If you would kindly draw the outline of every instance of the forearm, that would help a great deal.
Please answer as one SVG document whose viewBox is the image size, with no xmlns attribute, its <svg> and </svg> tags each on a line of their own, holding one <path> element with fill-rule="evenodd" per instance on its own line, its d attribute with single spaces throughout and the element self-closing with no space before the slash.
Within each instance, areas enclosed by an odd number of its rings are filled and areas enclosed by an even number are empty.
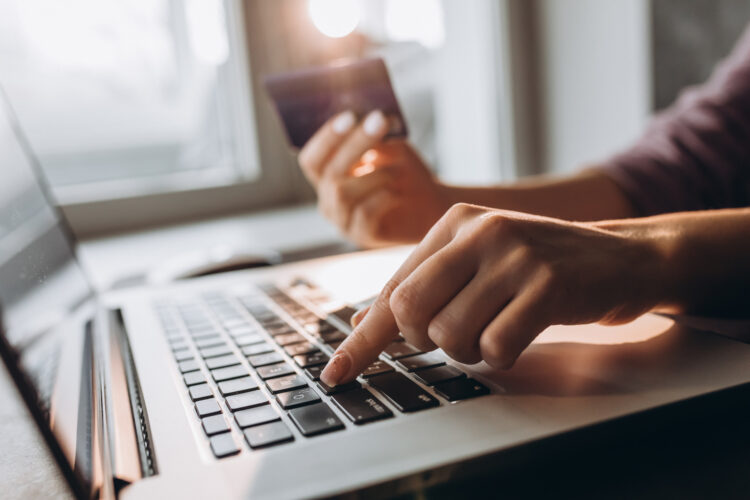
<svg viewBox="0 0 750 500">
<path fill-rule="evenodd" d="M 514 185 L 490 187 L 471 187 L 445 186 L 447 194 L 452 204 L 463 202 L 484 206 L 558 218 L 567 220 L 590 221 L 627 218 L 636 215 L 628 200 L 615 183 L 608 177 L 594 170 L 586 170 L 577 175 L 561 179 L 554 179 L 541 176 L 522 181 Z"/>
<path fill-rule="evenodd" d="M 687 312 L 695 314 L 741 317 L 750 317 L 750 208 L 672 214 L 621 221 L 608 221 L 595 224 L 599 227 L 650 241 L 659 254 L 659 264 L 653 277 L 644 277 L 652 283 L 660 298 L 658 309 L 670 312 Z"/>
</svg>

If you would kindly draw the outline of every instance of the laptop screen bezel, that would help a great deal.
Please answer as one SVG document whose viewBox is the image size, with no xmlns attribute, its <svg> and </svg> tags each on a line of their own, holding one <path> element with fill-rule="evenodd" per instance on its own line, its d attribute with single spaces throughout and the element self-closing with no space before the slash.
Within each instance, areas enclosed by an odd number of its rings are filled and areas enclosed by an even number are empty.
<svg viewBox="0 0 750 500">
<path fill-rule="evenodd" d="M 43 438 L 72 492 L 77 498 L 87 498 L 89 493 L 86 487 L 86 480 L 72 467 L 38 403 L 39 395 L 35 386 L 19 361 L 15 348 L 9 342 L 5 325 L 2 304 L 0 304 L 0 355 L 13 381 Z M 4 88 L 0 84 L 0 119 L 7 120 L 9 128 L 28 162 L 37 185 L 50 208 L 57 218 L 57 225 L 64 237 L 74 261 L 77 261 L 77 241 L 70 225 L 55 201 L 42 169 L 18 121 Z M 82 276 L 89 288 L 91 294 L 85 299 L 94 298 L 96 292 L 83 266 L 79 266 Z"/>
</svg>

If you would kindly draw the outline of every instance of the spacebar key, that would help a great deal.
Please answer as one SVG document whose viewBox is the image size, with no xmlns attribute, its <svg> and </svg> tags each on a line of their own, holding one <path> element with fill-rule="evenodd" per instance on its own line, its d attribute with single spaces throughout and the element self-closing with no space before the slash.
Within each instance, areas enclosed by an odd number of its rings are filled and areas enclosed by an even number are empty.
<svg viewBox="0 0 750 500">
<path fill-rule="evenodd" d="M 435 398 L 405 376 L 399 373 L 388 373 L 370 378 L 368 381 L 370 385 L 382 393 L 402 412 L 412 412 L 421 410 L 432 407 L 439 406 L 439 402 Z"/>
</svg>

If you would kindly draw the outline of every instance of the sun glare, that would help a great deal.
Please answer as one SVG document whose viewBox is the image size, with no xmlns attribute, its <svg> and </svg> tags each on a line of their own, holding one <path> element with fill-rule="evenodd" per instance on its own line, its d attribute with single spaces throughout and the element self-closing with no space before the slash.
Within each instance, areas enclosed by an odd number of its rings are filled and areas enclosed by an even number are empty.
<svg viewBox="0 0 750 500">
<path fill-rule="evenodd" d="M 361 13 L 360 4 L 358 0 L 309 0 L 308 7 L 309 14 L 312 21 L 316 28 L 322 33 L 333 38 L 339 38 L 347 35 L 354 31 L 360 21 Z"/>
</svg>

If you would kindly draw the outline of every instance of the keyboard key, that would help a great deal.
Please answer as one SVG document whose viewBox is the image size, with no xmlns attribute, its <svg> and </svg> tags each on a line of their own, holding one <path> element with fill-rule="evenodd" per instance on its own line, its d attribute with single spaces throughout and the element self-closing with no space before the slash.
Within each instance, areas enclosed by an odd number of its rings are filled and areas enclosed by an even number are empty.
<svg viewBox="0 0 750 500">
<path fill-rule="evenodd" d="M 212 370 L 219 368 L 223 368 L 240 364 L 240 358 L 233 354 L 212 358 L 205 360 L 207 367 Z"/>
<path fill-rule="evenodd" d="M 203 335 L 212 334 L 217 334 L 220 332 L 210 323 L 200 323 L 202 324 L 188 325 L 188 330 L 190 335 L 195 338 Z"/>
<path fill-rule="evenodd" d="M 218 334 L 209 338 L 198 340 L 195 341 L 195 345 L 200 349 L 217 346 L 225 345 L 224 341 Z"/>
<path fill-rule="evenodd" d="M 382 353 L 390 360 L 396 360 L 410 356 L 421 354 L 424 352 L 405 342 L 392 342 Z"/>
<path fill-rule="evenodd" d="M 377 389 L 387 397 L 389 401 L 395 405 L 401 412 L 413 412 L 440 405 L 435 398 L 405 376 L 400 373 L 387 373 L 370 378 L 369 382 L 371 386 Z"/>
<path fill-rule="evenodd" d="M 211 388 L 205 383 L 201 383 L 201 384 L 193 386 L 189 388 L 190 397 L 194 402 L 199 400 L 208 398 L 213 396 Z"/>
<path fill-rule="evenodd" d="M 174 325 L 170 327 L 164 327 L 164 333 L 170 343 L 170 344 L 178 342 L 184 342 L 184 336 L 181 330 L 178 326 Z"/>
<path fill-rule="evenodd" d="M 309 323 L 317 320 L 319 316 L 309 311 L 302 311 L 294 315 L 294 316 L 297 321 L 302 324 Z"/>
<path fill-rule="evenodd" d="M 295 374 L 271 379 L 266 381 L 266 385 L 271 392 L 275 394 L 282 392 L 301 388 L 307 386 L 307 381 L 302 376 Z"/>
<path fill-rule="evenodd" d="M 321 335 L 322 342 L 329 344 L 342 341 L 346 339 L 347 335 L 340 331 L 336 330 L 331 332 L 325 333 Z"/>
<path fill-rule="evenodd" d="M 313 344 L 309 342 L 305 341 L 305 342 L 289 345 L 284 348 L 285 352 L 290 356 L 294 357 L 294 356 L 314 353 L 320 350 Z"/>
<path fill-rule="evenodd" d="M 229 431 L 230 429 L 223 415 L 214 415 L 202 419 L 202 426 L 206 434 L 209 436 Z"/>
<path fill-rule="evenodd" d="M 328 346 L 335 351 L 336 350 L 337 350 L 339 346 L 344 342 L 342 341 L 337 341 L 335 342 L 327 343 Z"/>
<path fill-rule="evenodd" d="M 361 388 L 361 384 L 357 381 L 353 381 L 346 384 L 334 386 L 334 387 L 329 386 L 321 381 L 319 381 L 317 385 L 326 395 L 336 394 Z"/>
<path fill-rule="evenodd" d="M 420 370 L 444 365 L 445 362 L 443 358 L 436 354 L 427 353 L 429 354 L 425 354 L 407 357 L 397 361 L 397 365 L 409 372 L 414 372 Z"/>
<path fill-rule="evenodd" d="M 382 360 L 377 360 L 368 366 L 362 374 L 363 378 L 369 378 L 380 374 L 387 373 L 395 371 L 393 367 L 386 362 Z"/>
<path fill-rule="evenodd" d="M 489 394 L 490 390 L 484 385 L 472 378 L 462 378 L 440 383 L 434 386 L 436 392 L 442 397 L 450 401 L 462 400 Z"/>
<path fill-rule="evenodd" d="M 278 421 L 270 423 L 248 428 L 244 430 L 244 436 L 251 448 L 256 449 L 275 445 L 287 442 L 294 441 L 294 436 L 283 422 Z"/>
<path fill-rule="evenodd" d="M 271 379 L 277 377 L 288 375 L 295 373 L 294 367 L 285 362 L 276 364 L 264 366 L 257 369 L 258 375 L 264 380 Z"/>
<path fill-rule="evenodd" d="M 252 408 L 267 403 L 268 401 L 262 391 L 257 391 L 247 392 L 226 397 L 225 402 L 226 400 L 227 405 L 232 412 L 248 408 Z"/>
<path fill-rule="evenodd" d="M 284 324 L 283 320 L 275 313 L 271 311 L 266 309 L 263 313 L 253 313 L 253 316 L 263 325 L 275 325 Z"/>
<path fill-rule="evenodd" d="M 414 375 L 417 380 L 425 385 L 432 386 L 437 383 L 446 381 L 465 377 L 466 375 L 458 369 L 450 365 L 446 365 L 419 371 Z"/>
<path fill-rule="evenodd" d="M 362 388 L 334 395 L 332 398 L 334 402 L 353 423 L 359 425 L 381 419 L 393 417 L 392 412 L 378 399 L 368 390 Z"/>
<path fill-rule="evenodd" d="M 319 351 L 315 353 L 298 355 L 293 358 L 298 365 L 303 368 L 306 368 L 314 366 L 323 365 L 329 361 L 330 357 L 328 354 Z"/>
<path fill-rule="evenodd" d="M 314 335 L 319 335 L 337 330 L 334 326 L 322 319 L 318 319 L 308 323 L 304 325 L 305 330 L 310 333 Z"/>
<path fill-rule="evenodd" d="M 287 324 L 284 320 L 275 313 L 269 311 L 268 313 L 257 315 L 256 318 L 264 327 L 268 327 L 275 328 Z"/>
<path fill-rule="evenodd" d="M 249 356 L 268 353 L 274 351 L 273 347 L 269 344 L 265 342 L 247 346 L 241 348 L 244 355 Z"/>
<path fill-rule="evenodd" d="M 271 405 L 268 404 L 256 407 L 235 412 L 234 415 L 237 424 L 242 428 L 258 425 L 278 420 L 280 420 L 279 414 L 275 411 Z"/>
<path fill-rule="evenodd" d="M 251 365 L 256 368 L 280 362 L 284 360 L 283 356 L 277 352 L 271 352 L 269 353 L 256 355 L 248 357 L 248 359 Z"/>
<path fill-rule="evenodd" d="M 204 417 L 212 415 L 221 413 L 221 408 L 218 403 L 214 398 L 197 401 L 195 404 L 195 410 L 199 417 Z"/>
<path fill-rule="evenodd" d="M 200 349 L 200 353 L 203 358 L 209 358 L 227 355 L 233 352 L 231 348 L 227 344 L 222 345 Z"/>
<path fill-rule="evenodd" d="M 300 334 L 296 332 L 287 334 L 280 335 L 274 336 L 274 341 L 279 345 L 283 347 L 289 345 L 297 343 L 305 342 L 308 340 Z"/>
<path fill-rule="evenodd" d="M 181 338 L 180 339 L 176 341 L 170 340 L 170 347 L 174 353 L 175 352 L 176 352 L 188 349 L 190 347 L 189 346 L 188 342 Z"/>
<path fill-rule="evenodd" d="M 251 325 L 244 325 L 242 326 L 233 327 L 227 329 L 230 336 L 236 338 L 246 336 L 258 335 L 260 330 L 256 327 Z"/>
<path fill-rule="evenodd" d="M 304 436 L 311 436 L 343 429 L 344 425 L 331 409 L 325 403 L 322 403 L 294 409 L 288 413 L 292 420 Z"/>
<path fill-rule="evenodd" d="M 219 390 L 223 396 L 227 396 L 243 392 L 254 390 L 258 388 L 257 382 L 249 376 L 221 382 L 218 384 Z"/>
<path fill-rule="evenodd" d="M 202 372 L 198 371 L 186 373 L 183 377 L 186 386 L 191 386 L 206 382 L 206 379 Z"/>
<path fill-rule="evenodd" d="M 241 347 L 253 345 L 258 344 L 264 342 L 265 338 L 262 334 L 257 333 L 253 334 L 238 336 L 234 338 L 236 344 Z"/>
<path fill-rule="evenodd" d="M 256 318 L 259 322 L 265 328 L 278 328 L 286 326 L 286 322 L 274 313 L 267 313 L 269 314 L 257 315 L 256 314 Z"/>
<path fill-rule="evenodd" d="M 213 370 L 211 372 L 213 377 L 216 382 L 221 382 L 227 380 L 243 377 L 249 375 L 249 371 L 244 367 L 240 365 L 230 367 Z"/>
<path fill-rule="evenodd" d="M 294 333 L 296 330 L 289 325 L 285 323 L 281 323 L 281 324 L 273 326 L 266 326 L 266 331 L 272 336 L 284 335 L 285 334 Z"/>
<path fill-rule="evenodd" d="M 210 438 L 210 445 L 214 454 L 217 458 L 221 458 L 239 453 L 240 449 L 236 444 L 230 432 L 216 435 Z"/>
<path fill-rule="evenodd" d="M 286 410 L 318 402 L 320 398 L 316 392 L 311 387 L 307 387 L 291 391 L 279 393 L 276 397 L 279 404 Z"/>
<path fill-rule="evenodd" d="M 333 315 L 348 325 L 351 324 L 351 318 L 358 310 L 350 306 L 345 306 L 329 314 Z"/>
<path fill-rule="evenodd" d="M 180 351 L 174 352 L 174 357 L 176 361 L 180 362 L 190 360 L 194 358 L 192 351 L 186 350 L 182 350 Z"/>
<path fill-rule="evenodd" d="M 208 330 L 195 333 L 190 333 L 195 342 L 201 341 L 214 341 L 221 340 L 221 335 L 219 331 L 212 329 L 213 330 Z"/>
<path fill-rule="evenodd" d="M 305 370 L 305 374 L 314 381 L 318 381 L 320 378 L 320 374 L 322 371 L 324 367 L 323 365 L 319 365 L 317 366 L 313 366 L 306 369 Z"/>
<path fill-rule="evenodd" d="M 200 366 L 196 360 L 189 360 L 178 363 L 178 367 L 181 373 L 185 374 L 186 373 L 199 370 Z"/>
<path fill-rule="evenodd" d="M 225 319 L 221 322 L 222 326 L 228 329 L 245 326 L 248 324 L 243 318 L 235 316 Z M 227 312 L 231 313 L 233 312 L 230 308 Z"/>
</svg>

